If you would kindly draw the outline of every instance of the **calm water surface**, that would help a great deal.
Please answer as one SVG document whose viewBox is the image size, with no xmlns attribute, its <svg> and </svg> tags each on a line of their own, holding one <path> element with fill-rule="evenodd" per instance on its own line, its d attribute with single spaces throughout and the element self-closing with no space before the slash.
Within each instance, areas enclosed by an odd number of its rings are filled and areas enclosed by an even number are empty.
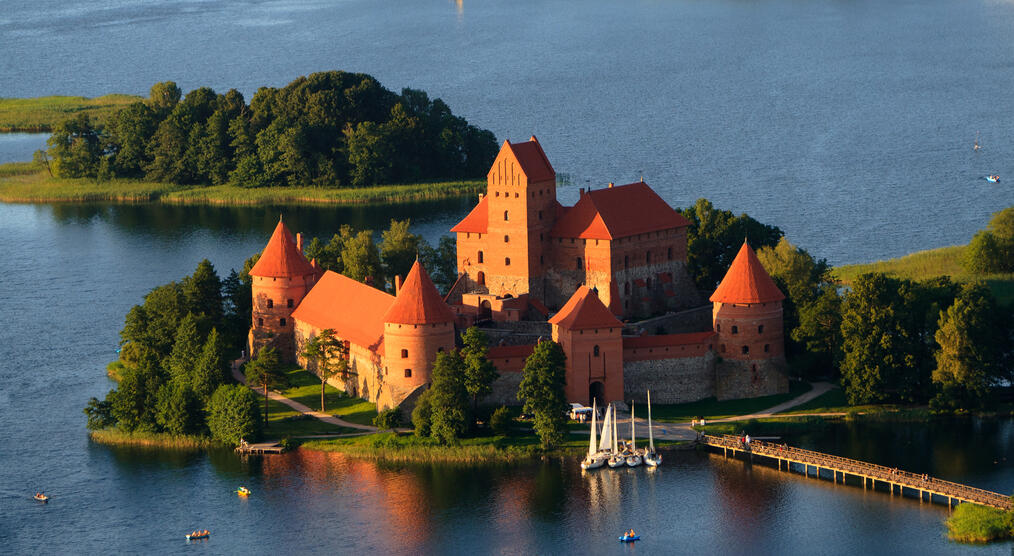
<svg viewBox="0 0 1014 556">
<path fill-rule="evenodd" d="M 338 69 L 371 73 L 390 88 L 415 87 L 445 99 L 457 114 L 505 139 L 520 140 L 536 133 L 558 172 L 570 178 L 560 197 L 573 203 L 579 187 L 631 182 L 643 175 L 673 206 L 687 206 L 700 196 L 782 227 L 793 241 L 836 264 L 867 261 L 966 241 L 996 211 L 1014 203 L 1014 187 L 987 183 L 982 177 L 993 172 L 1014 180 L 1014 3 L 996 0 L 718 1 L 521 0 L 516 2 L 428 0 L 298 0 L 5 0 L 0 15 L 0 96 L 97 95 L 113 92 L 145 94 L 154 82 L 172 79 L 185 90 L 208 85 L 220 91 L 235 87 L 249 96 L 261 85 L 279 86 L 309 72 Z M 978 130 L 984 147 L 977 155 L 970 149 Z"/>
<path fill-rule="evenodd" d="M 967 548 L 947 542 L 942 531 L 948 509 L 816 481 L 693 452 L 670 457 L 662 469 L 581 474 L 575 461 L 550 461 L 522 465 L 478 467 L 388 466 L 311 452 L 242 460 L 231 452 L 194 453 L 106 447 L 88 442 L 81 409 L 89 396 L 102 396 L 115 385 L 104 376 L 103 366 L 113 357 L 124 314 L 148 289 L 189 272 L 206 255 L 223 274 L 261 247 L 277 217 L 273 209 L 226 209 L 148 206 L 0 205 L 0 232 L 5 248 L 0 267 L 0 299 L 4 299 L 0 339 L 0 539 L 7 553 L 37 553 L 39 545 L 54 553 L 242 553 L 347 554 L 351 553 L 656 554 L 878 554 L 890 547 L 895 554 L 1010 553 L 1011 544 Z M 843 426 L 793 439 L 798 444 L 1007 492 L 1014 488 L 1014 420 L 887 426 Z M 392 213 L 382 211 L 305 209 L 288 214 L 294 229 L 331 230 L 342 220 L 376 226 Z M 461 209 L 452 204 L 424 207 L 429 216 L 415 215 L 423 229 Z M 614 536 L 629 526 L 646 537 L 636 548 L 618 545 Z M 181 535 L 196 528 L 209 528 L 215 535 L 206 543 L 187 545 Z M 54 497 L 48 505 L 38 505 L 29 495 L 42 488 Z M 255 495 L 244 501 L 233 494 L 238 485 L 250 486 Z"/>
</svg>

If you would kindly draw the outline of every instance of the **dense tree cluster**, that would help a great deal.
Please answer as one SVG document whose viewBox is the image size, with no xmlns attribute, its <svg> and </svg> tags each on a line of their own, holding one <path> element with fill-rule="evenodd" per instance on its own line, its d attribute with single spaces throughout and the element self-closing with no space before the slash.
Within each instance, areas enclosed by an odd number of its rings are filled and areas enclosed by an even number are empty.
<svg viewBox="0 0 1014 556">
<path fill-rule="evenodd" d="M 455 116 L 441 99 L 431 100 L 425 92 L 406 88 L 399 95 L 383 87 L 377 80 L 366 74 L 331 71 L 302 76 L 282 88 L 260 87 L 248 104 L 236 89 L 221 95 L 204 86 L 184 95 L 173 81 L 153 85 L 148 99 L 120 110 L 107 127 L 99 130 L 85 114 L 58 124 L 48 142 L 55 174 L 62 177 L 137 178 L 179 184 L 232 184 L 244 187 L 283 186 L 341 187 L 468 178 L 484 175 L 498 152 L 494 135 Z"/>
<path fill-rule="evenodd" d="M 992 217 L 987 228 L 976 233 L 965 252 L 962 263 L 966 270 L 975 274 L 1014 272 L 1014 205 L 996 213 Z"/>
<path fill-rule="evenodd" d="M 163 432 L 179 435 L 208 433 L 213 399 L 218 389 L 230 381 L 228 370 L 228 354 L 240 346 L 249 320 L 249 280 L 244 284 L 235 270 L 222 282 L 209 261 L 203 259 L 193 274 L 180 281 L 157 287 L 146 295 L 142 304 L 134 306 L 127 314 L 121 336 L 119 384 L 103 401 L 92 398 L 85 410 L 92 429 L 116 426 L 126 432 Z"/>
<path fill-rule="evenodd" d="M 541 341 L 535 347 L 532 354 L 528 357 L 522 371 L 522 376 L 517 395 L 523 406 L 524 411 L 533 414 L 535 431 L 545 449 L 560 445 L 565 438 L 567 418 L 567 406 L 565 394 L 566 376 L 565 364 L 566 356 L 561 345 L 552 341 Z"/>
</svg>

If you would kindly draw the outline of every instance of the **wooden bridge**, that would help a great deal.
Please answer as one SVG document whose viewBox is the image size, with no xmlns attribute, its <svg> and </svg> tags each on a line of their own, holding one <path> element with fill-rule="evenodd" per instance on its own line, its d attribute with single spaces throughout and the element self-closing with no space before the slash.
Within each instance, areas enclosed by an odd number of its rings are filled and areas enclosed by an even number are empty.
<svg viewBox="0 0 1014 556">
<path fill-rule="evenodd" d="M 949 507 L 958 502 L 966 502 L 1008 510 L 1014 508 L 1011 497 L 1005 495 L 931 477 L 860 461 L 792 447 L 786 445 L 754 440 L 747 444 L 738 437 L 728 436 L 701 435 L 698 442 L 722 452 L 727 457 L 741 454 L 753 461 L 757 460 L 777 463 L 778 470 L 793 471 L 792 465 L 801 466 L 803 475 L 810 476 L 810 469 L 815 468 L 814 476 L 819 479 L 823 470 L 831 470 L 833 482 L 846 484 L 847 475 L 861 480 L 864 490 L 868 488 L 876 489 L 878 482 L 887 485 L 892 496 L 896 493 L 904 497 L 906 488 L 911 494 L 918 493 L 919 499 L 942 503 L 945 498 Z"/>
</svg>

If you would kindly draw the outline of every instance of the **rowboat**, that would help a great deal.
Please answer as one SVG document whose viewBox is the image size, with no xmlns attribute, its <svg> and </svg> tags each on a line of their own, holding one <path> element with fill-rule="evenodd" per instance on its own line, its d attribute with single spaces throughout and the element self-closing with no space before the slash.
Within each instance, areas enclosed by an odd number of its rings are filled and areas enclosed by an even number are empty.
<svg viewBox="0 0 1014 556">
<path fill-rule="evenodd" d="M 242 486 L 237 489 L 237 494 L 241 496 L 248 496 L 252 493 L 251 492 L 250 490 L 243 486 Z"/>
<path fill-rule="evenodd" d="M 186 535 L 186 540 L 195 540 L 206 539 L 210 537 L 210 532 L 206 531 L 202 531 L 200 532 L 196 532 Z"/>
<path fill-rule="evenodd" d="M 625 534 L 617 539 L 621 542 L 632 542 L 636 541 L 640 539 L 640 536 L 638 535 L 629 536 L 628 534 Z"/>
<path fill-rule="evenodd" d="M 32 497 L 36 500 L 44 503 L 48 502 L 49 498 L 48 496 L 42 493 L 37 493 Z"/>
<path fill-rule="evenodd" d="M 999 175 L 987 175 L 986 180 L 992 183 L 997 183 L 1001 180 L 1000 179 Z"/>
</svg>

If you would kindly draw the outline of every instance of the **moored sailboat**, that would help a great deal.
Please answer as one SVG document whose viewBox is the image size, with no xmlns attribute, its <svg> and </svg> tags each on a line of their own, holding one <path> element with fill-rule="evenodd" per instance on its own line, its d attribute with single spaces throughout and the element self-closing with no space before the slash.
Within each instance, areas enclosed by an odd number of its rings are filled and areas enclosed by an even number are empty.
<svg viewBox="0 0 1014 556">
<path fill-rule="evenodd" d="M 608 462 L 609 467 L 614 468 L 620 467 L 625 465 L 625 456 L 619 452 L 618 448 L 617 433 L 617 429 L 618 429 L 615 416 L 616 412 L 610 403 L 610 408 L 613 420 L 610 432 L 611 435 L 610 440 L 611 441 L 610 456 Z"/>
<path fill-rule="evenodd" d="M 593 398 L 593 406 L 590 439 L 587 455 L 581 463 L 581 469 L 586 470 L 602 467 L 605 463 L 607 457 L 598 450 L 597 436 L 597 406 Z"/>
<path fill-rule="evenodd" d="M 660 465 L 662 461 L 662 456 L 655 451 L 653 440 L 653 432 L 651 415 L 650 389 L 647 393 L 648 407 L 648 420 L 649 442 L 649 447 L 642 457 L 645 464 L 651 467 L 656 467 Z"/>
<path fill-rule="evenodd" d="M 641 456 L 636 448 L 634 407 L 632 402 L 631 405 L 631 439 L 629 447 L 629 453 L 625 459 L 626 466 L 635 467 L 641 464 L 642 460 Z"/>
</svg>

